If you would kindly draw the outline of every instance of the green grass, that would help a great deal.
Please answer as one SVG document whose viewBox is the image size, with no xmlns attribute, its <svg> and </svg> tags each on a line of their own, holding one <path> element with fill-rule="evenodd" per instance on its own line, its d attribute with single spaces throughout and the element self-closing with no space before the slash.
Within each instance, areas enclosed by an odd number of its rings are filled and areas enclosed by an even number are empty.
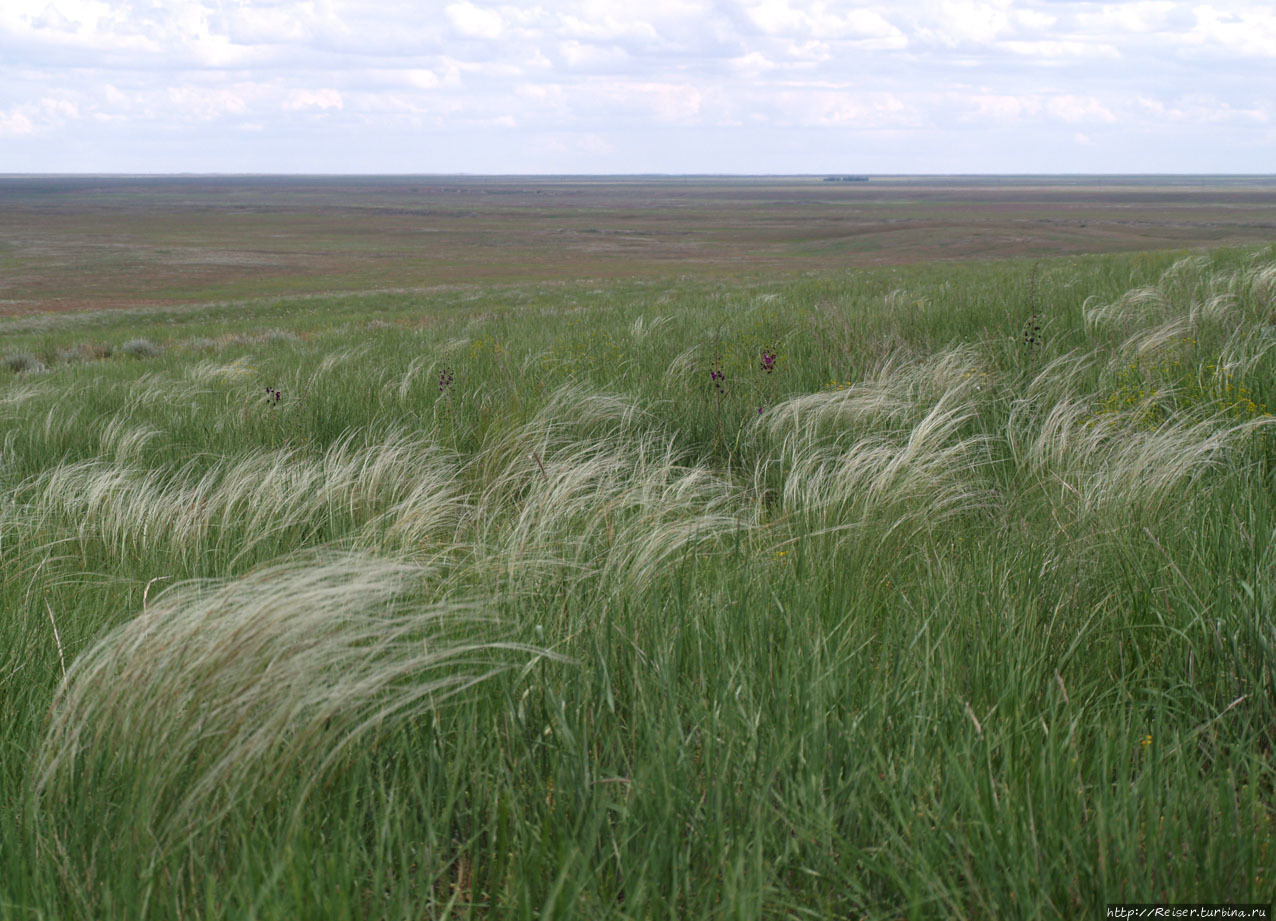
<svg viewBox="0 0 1276 921">
<path fill-rule="evenodd" d="M 1276 375 L 1276 259 L 1268 249 L 826 272 L 767 284 L 695 280 L 478 287 L 3 320 L 6 353 L 31 355 L 0 381 L 0 918 L 1069 918 L 1097 915 L 1108 901 L 1270 902 L 1276 885 L 1276 549 Z"/>
</svg>

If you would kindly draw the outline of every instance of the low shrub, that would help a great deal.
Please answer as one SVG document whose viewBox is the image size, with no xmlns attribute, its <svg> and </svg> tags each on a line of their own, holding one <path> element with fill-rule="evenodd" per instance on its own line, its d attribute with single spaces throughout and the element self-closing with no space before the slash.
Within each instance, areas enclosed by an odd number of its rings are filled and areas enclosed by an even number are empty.
<svg viewBox="0 0 1276 921">
<path fill-rule="evenodd" d="M 18 351 L 7 354 L 4 359 L 5 366 L 14 373 L 20 373 L 35 372 L 44 370 L 45 366 L 35 355 L 26 351 Z"/>
<path fill-rule="evenodd" d="M 160 354 L 160 347 L 148 339 L 139 338 L 127 341 L 119 347 L 119 351 L 131 357 L 138 359 L 154 358 Z"/>
</svg>

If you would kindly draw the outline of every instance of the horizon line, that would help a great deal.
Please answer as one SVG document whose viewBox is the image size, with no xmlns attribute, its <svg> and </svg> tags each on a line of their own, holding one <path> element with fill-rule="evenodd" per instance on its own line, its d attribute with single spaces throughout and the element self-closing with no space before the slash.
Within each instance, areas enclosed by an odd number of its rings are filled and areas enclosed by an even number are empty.
<svg viewBox="0 0 1276 921">
<path fill-rule="evenodd" d="M 829 170 L 810 172 L 721 172 L 597 172 L 555 173 L 407 172 L 216 171 L 210 172 L 188 171 L 158 172 L 152 171 L 0 172 L 0 178 L 233 178 L 281 177 L 382 178 L 510 178 L 525 179 L 584 178 L 709 178 L 713 179 L 778 178 L 815 178 L 852 176 L 872 179 L 947 178 L 1251 178 L 1276 179 L 1276 173 L 1234 172 L 1087 172 L 1065 173 L 1035 172 L 931 172 L 909 173 L 861 172 Z"/>
</svg>

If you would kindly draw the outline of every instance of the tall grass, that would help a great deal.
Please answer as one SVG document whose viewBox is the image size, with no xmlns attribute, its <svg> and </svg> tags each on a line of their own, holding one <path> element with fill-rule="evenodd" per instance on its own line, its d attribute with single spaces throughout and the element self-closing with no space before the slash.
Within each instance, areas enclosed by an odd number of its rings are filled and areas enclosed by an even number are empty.
<svg viewBox="0 0 1276 921">
<path fill-rule="evenodd" d="M 952 266 L 795 280 L 772 286 L 616 286 L 582 312 L 562 287 L 420 324 L 422 304 L 393 298 L 370 328 L 364 300 L 323 321 L 299 303 L 298 335 L 227 335 L 197 316 L 147 353 L 56 362 L 58 352 L 89 356 L 84 321 L 50 322 L 17 344 L 50 357 L 48 369 L 0 375 L 0 706 L 13 717 L 0 738 L 0 912 L 55 917 L 1079 917 L 1113 901 L 1270 901 L 1274 883 L 1273 413 L 1276 274 L 1270 251 L 1176 258 L 1146 255 L 1027 265 Z"/>
<path fill-rule="evenodd" d="M 32 799 L 48 860 L 59 869 L 68 892 L 83 899 L 82 908 L 92 914 L 91 890 L 112 885 L 111 856 L 128 840 L 146 899 L 161 870 L 178 876 L 206 870 L 184 866 L 196 839 L 219 835 L 233 813 L 251 821 L 252 810 L 277 799 L 282 784 L 299 810 L 306 808 L 312 791 L 353 745 L 373 746 L 392 724 L 420 718 L 450 694 L 480 679 L 492 666 L 464 672 L 456 660 L 494 651 L 490 644 L 462 645 L 438 635 L 443 619 L 458 614 L 447 605 L 409 604 L 397 599 L 415 583 L 418 595 L 427 591 L 428 571 L 381 560 L 355 557 L 301 561 L 265 568 L 224 585 L 195 584 L 170 590 L 77 658 L 52 706 L 52 717 L 32 768 Z"/>
</svg>

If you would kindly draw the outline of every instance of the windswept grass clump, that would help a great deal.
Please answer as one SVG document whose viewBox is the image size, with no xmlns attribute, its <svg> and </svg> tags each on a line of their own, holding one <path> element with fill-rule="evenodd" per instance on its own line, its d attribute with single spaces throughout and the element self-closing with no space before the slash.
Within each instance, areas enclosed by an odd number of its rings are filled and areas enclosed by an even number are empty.
<svg viewBox="0 0 1276 921">
<path fill-rule="evenodd" d="M 157 357 L 160 353 L 160 347 L 150 340 L 145 338 L 136 338 L 123 342 L 116 351 L 135 359 L 145 359 Z"/>
<path fill-rule="evenodd" d="M 170 589 L 79 656 L 54 700 L 50 724 L 33 764 L 33 803 L 40 811 L 46 844 L 71 893 L 87 899 L 88 891 L 111 882 L 100 877 L 123 839 L 144 852 L 131 855 L 148 884 L 162 868 L 180 875 L 193 848 L 203 861 L 219 857 L 195 842 L 220 833 L 231 815 L 247 816 L 273 802 L 286 787 L 295 810 L 314 808 L 310 793 L 357 744 L 367 749 L 394 727 L 419 718 L 452 694 L 494 672 L 492 644 L 456 642 L 457 617 L 479 613 L 462 605 L 429 602 L 429 570 L 364 556 L 292 561 L 217 584 L 196 583 Z"/>
<path fill-rule="evenodd" d="M 4 358 L 4 364 L 8 370 L 16 374 L 43 371 L 46 367 L 35 355 L 26 351 L 17 351 L 7 354 Z"/>
<path fill-rule="evenodd" d="M 943 273 L 806 279 L 775 287 L 636 288 L 577 310 L 570 293 L 411 329 L 413 313 L 307 328 L 305 338 L 219 337 L 216 354 L 166 353 L 163 362 L 59 364 L 50 374 L 0 382 L 1 700 L 14 717 L 0 753 L 0 903 L 49 916 L 212 917 L 1080 917 L 1114 901 L 1269 901 L 1276 872 L 1275 417 L 1276 272 L 1270 252 L 1171 259 L 1137 256 L 1035 266 L 946 267 Z"/>
<path fill-rule="evenodd" d="M 889 360 L 862 381 L 843 388 L 792 397 L 776 405 L 760 420 L 779 467 L 781 509 L 794 516 L 815 516 L 819 528 L 858 528 L 870 523 L 888 523 L 890 528 L 938 522 L 945 515 L 977 507 L 987 499 L 976 468 L 987 461 L 987 436 L 972 431 L 976 363 L 967 349 L 955 349 L 902 368 Z"/>
</svg>

